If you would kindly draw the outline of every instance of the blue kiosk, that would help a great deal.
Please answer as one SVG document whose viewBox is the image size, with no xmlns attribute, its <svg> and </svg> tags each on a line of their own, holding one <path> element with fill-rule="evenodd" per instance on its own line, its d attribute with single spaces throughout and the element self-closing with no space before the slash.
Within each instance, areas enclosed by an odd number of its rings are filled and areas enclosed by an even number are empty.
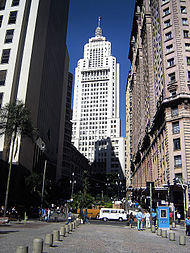
<svg viewBox="0 0 190 253">
<path fill-rule="evenodd" d="M 157 210 L 157 224 L 158 228 L 165 229 L 169 229 L 170 227 L 169 212 L 169 207 L 167 206 L 159 206 Z"/>
</svg>

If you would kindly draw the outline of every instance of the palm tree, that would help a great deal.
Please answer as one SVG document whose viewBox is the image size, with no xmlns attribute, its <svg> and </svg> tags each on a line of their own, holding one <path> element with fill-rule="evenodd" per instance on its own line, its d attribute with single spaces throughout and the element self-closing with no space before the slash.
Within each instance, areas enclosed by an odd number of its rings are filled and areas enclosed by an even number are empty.
<svg viewBox="0 0 190 253">
<path fill-rule="evenodd" d="M 24 103 L 21 101 L 17 100 L 16 102 L 7 104 L 3 107 L 0 110 L 0 136 L 5 135 L 5 138 L 8 138 L 9 140 L 8 146 L 10 151 L 10 161 L 8 175 L 7 182 L 7 186 L 5 198 L 5 202 L 4 215 L 6 215 L 8 201 L 9 189 L 11 173 L 13 159 L 13 155 L 15 147 L 17 137 L 20 136 L 27 136 L 31 138 L 34 136 L 35 130 L 32 125 L 31 119 L 30 116 L 30 111 L 26 108 Z M 16 144 L 16 148 L 17 150 L 17 146 Z"/>
</svg>

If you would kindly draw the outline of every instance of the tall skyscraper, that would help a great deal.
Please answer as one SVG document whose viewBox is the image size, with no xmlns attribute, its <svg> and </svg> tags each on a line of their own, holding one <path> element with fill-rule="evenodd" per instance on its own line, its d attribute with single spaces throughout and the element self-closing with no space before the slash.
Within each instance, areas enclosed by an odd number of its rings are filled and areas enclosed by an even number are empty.
<svg viewBox="0 0 190 253">
<path fill-rule="evenodd" d="M 122 175 L 124 172 L 124 138 L 120 137 L 120 73 L 119 65 L 113 55 L 112 57 L 111 44 L 102 34 L 102 30 L 100 26 L 101 19 L 99 16 L 98 25 L 95 32 L 95 37 L 90 38 L 88 43 L 84 47 L 84 58 L 79 60 L 75 72 L 74 102 L 73 107 L 73 116 L 72 121 L 73 125 L 72 134 L 72 141 L 75 147 L 91 162 L 97 162 L 104 163 L 104 168 L 106 173 L 116 172 L 120 171 Z"/>
<path fill-rule="evenodd" d="M 68 18 L 69 0 L 48 0 L 0 0 L 0 98 L 1 106 L 18 99 L 23 101 L 31 112 L 33 125 L 39 130 L 39 137 L 45 142 L 46 148 L 44 153 L 47 160 L 51 162 L 50 165 L 53 169 L 54 176 L 61 175 L 61 167 L 56 165 L 62 156 L 64 136 L 61 132 L 63 132 L 64 124 L 64 117 L 60 116 L 64 113 L 66 105 L 66 98 L 68 82 L 68 63 L 69 59 L 67 54 L 66 43 L 67 24 Z M 22 165 L 30 170 L 37 170 L 39 164 L 39 160 L 42 152 L 39 147 L 27 139 L 19 139 L 19 143 L 17 151 L 14 157 L 14 163 Z M 5 149 L 4 136 L 0 140 L 0 153 L 3 154 Z"/>
<path fill-rule="evenodd" d="M 132 29 L 129 56 L 131 63 L 131 70 L 129 75 L 127 88 L 131 98 L 130 103 L 128 103 L 131 121 L 129 134 L 132 140 L 131 151 L 131 158 L 132 180 L 133 186 L 137 189 L 146 187 L 146 181 L 153 181 L 158 194 L 157 198 L 158 204 L 162 199 L 174 206 L 183 214 L 188 209 L 190 197 L 188 187 L 190 183 L 190 93 L 190 31 L 189 27 L 190 23 L 190 0 L 137 0 L 136 3 Z M 165 196 L 162 195 L 165 187 Z M 163 192 L 158 192 L 160 187 Z"/>
</svg>

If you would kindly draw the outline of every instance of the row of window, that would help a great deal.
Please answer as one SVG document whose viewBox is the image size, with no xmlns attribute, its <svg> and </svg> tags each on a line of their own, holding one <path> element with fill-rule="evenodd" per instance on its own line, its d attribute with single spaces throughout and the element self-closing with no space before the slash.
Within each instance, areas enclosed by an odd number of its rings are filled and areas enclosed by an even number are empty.
<svg viewBox="0 0 190 253">
<path fill-rule="evenodd" d="M 9 15 L 8 24 L 9 25 L 15 24 L 16 23 L 17 15 L 18 12 L 16 11 L 11 11 Z M 1 27 L 3 19 L 3 15 L 0 15 L 0 27 Z"/>
<path fill-rule="evenodd" d="M 5 9 L 6 3 L 8 1 L 4 0 L 1 0 L 0 3 L 0 11 Z M 18 6 L 20 2 L 20 0 L 12 0 L 11 6 L 14 7 L 14 6 Z"/>
</svg>

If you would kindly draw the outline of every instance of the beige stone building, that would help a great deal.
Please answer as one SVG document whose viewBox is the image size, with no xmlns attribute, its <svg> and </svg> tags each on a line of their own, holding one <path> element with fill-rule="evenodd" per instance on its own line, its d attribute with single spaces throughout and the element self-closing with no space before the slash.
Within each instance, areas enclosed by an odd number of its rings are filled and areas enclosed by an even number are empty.
<svg viewBox="0 0 190 253">
<path fill-rule="evenodd" d="M 144 192 L 148 181 L 154 182 L 155 198 L 155 205 L 160 204 L 162 200 L 168 201 L 170 205 L 184 214 L 184 209 L 188 210 L 189 204 L 190 164 L 190 53 L 190 0 L 137 0 L 136 3 L 130 42 L 129 58 L 131 62 L 131 68 L 128 79 L 126 94 L 130 93 L 131 101 L 127 103 L 129 115 L 127 119 L 131 118 L 130 122 L 127 122 L 127 130 L 131 140 L 131 164 L 132 186 L 136 189 L 140 189 L 141 193 L 140 200 L 146 203 L 146 195 Z"/>
</svg>

